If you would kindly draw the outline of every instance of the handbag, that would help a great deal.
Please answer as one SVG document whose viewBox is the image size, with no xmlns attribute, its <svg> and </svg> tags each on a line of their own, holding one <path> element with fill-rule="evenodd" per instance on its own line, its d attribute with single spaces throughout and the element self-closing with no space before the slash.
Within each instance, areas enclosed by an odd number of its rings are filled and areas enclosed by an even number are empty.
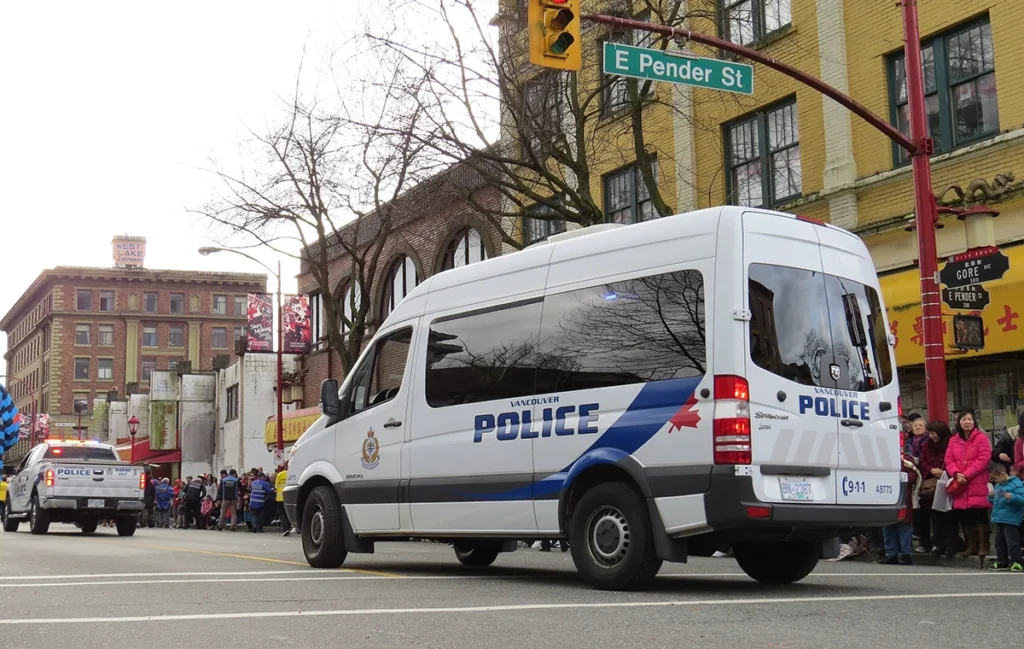
<svg viewBox="0 0 1024 649">
<path fill-rule="evenodd" d="M 942 475 L 937 480 L 932 505 L 932 511 L 946 512 L 951 509 L 952 502 L 947 490 L 948 476 L 944 471 Z"/>
<path fill-rule="evenodd" d="M 965 485 L 957 481 L 955 477 L 948 479 L 946 486 L 946 490 L 948 495 L 953 496 L 960 492 Z"/>
<path fill-rule="evenodd" d="M 920 500 L 928 501 L 932 500 L 936 491 L 938 483 L 938 478 L 933 476 L 926 478 L 922 482 L 919 491 Z"/>
</svg>

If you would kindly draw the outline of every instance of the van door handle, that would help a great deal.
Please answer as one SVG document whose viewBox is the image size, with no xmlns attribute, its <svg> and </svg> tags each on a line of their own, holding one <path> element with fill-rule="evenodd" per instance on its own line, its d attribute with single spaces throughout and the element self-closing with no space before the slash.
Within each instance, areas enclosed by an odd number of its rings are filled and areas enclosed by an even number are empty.
<svg viewBox="0 0 1024 649">
<path fill-rule="evenodd" d="M 391 419 L 383 424 L 383 427 L 388 428 L 396 428 L 402 425 L 402 421 L 398 421 Z"/>
<path fill-rule="evenodd" d="M 851 427 L 861 427 L 864 425 L 862 421 L 854 419 L 844 419 L 840 422 L 842 426 Z"/>
<path fill-rule="evenodd" d="M 879 403 L 879 410 L 882 412 L 886 412 L 892 409 L 892 402 L 884 401 Z"/>
</svg>

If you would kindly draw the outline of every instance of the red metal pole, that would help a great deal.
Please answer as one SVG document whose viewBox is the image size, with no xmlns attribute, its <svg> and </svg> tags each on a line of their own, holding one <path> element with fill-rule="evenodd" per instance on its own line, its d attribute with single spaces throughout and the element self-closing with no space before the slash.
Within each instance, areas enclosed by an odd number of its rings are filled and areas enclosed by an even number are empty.
<svg viewBox="0 0 1024 649">
<path fill-rule="evenodd" d="M 135 435 L 131 433 L 130 438 L 130 464 L 135 464 Z"/>
<path fill-rule="evenodd" d="M 926 390 L 929 420 L 949 420 L 944 344 L 938 274 L 936 235 L 937 203 L 933 194 L 929 157 L 934 148 L 927 129 L 921 47 L 918 21 L 917 0 L 901 0 L 905 37 L 905 58 L 911 139 L 916 147 L 910 152 L 915 194 L 915 219 L 918 242 L 921 283 Z"/>
<path fill-rule="evenodd" d="M 280 261 L 278 261 L 277 270 L 278 329 L 277 354 L 277 389 L 276 393 L 277 401 L 276 405 L 277 415 L 276 437 L 278 451 L 283 452 L 284 443 L 283 440 L 283 398 L 282 392 L 283 388 L 282 384 L 283 378 L 283 342 L 284 338 L 283 325 L 283 315 L 284 305 L 282 300 L 281 285 L 282 282 Z"/>
</svg>

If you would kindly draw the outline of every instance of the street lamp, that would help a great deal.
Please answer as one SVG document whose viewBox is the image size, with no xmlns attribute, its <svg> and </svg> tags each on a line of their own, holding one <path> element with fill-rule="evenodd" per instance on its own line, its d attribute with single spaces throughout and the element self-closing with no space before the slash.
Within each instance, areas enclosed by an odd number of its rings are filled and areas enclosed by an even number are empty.
<svg viewBox="0 0 1024 649">
<path fill-rule="evenodd" d="M 129 432 L 131 441 L 130 452 L 130 463 L 134 465 L 135 459 L 135 440 L 139 423 L 140 423 L 136 416 L 132 415 L 128 421 Z"/>
<path fill-rule="evenodd" d="M 247 253 L 239 250 L 217 247 L 200 247 L 197 252 L 204 256 L 223 251 L 237 254 L 257 263 L 266 269 L 277 281 L 277 321 L 278 335 L 276 357 L 277 355 L 276 424 L 276 447 L 279 454 L 283 456 L 284 443 L 283 436 L 283 397 L 282 393 L 283 373 L 283 310 L 281 264 L 278 260 L 276 272 L 263 262 Z"/>
</svg>

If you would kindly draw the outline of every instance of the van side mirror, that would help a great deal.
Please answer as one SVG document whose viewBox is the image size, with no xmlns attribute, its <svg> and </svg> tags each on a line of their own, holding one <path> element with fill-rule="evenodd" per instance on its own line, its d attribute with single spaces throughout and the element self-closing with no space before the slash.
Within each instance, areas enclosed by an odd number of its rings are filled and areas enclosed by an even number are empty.
<svg viewBox="0 0 1024 649">
<path fill-rule="evenodd" d="M 321 392 L 320 397 L 322 413 L 335 421 L 341 417 L 341 400 L 339 396 L 339 391 L 338 382 L 333 379 L 327 379 L 321 382 Z"/>
</svg>

